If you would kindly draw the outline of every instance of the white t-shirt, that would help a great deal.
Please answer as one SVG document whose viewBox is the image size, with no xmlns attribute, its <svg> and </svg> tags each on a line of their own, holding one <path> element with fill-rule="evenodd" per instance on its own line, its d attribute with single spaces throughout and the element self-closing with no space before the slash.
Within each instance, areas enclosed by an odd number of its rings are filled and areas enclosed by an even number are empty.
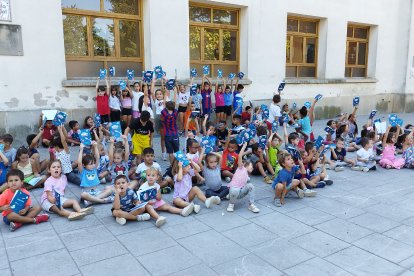
<svg viewBox="0 0 414 276">
<path fill-rule="evenodd" d="M 178 95 L 178 103 L 180 104 L 187 105 L 189 101 L 190 96 L 190 92 L 187 92 L 183 93 L 179 92 Z"/>
<path fill-rule="evenodd" d="M 373 148 L 368 148 L 370 149 L 366 150 L 363 148 L 362 148 L 357 151 L 357 156 L 362 159 L 369 160 L 369 159 L 374 157 L 374 155 Z"/>
<path fill-rule="evenodd" d="M 199 152 L 194 153 L 196 154 L 187 153 L 186 156 L 189 159 L 195 162 L 196 163 L 198 163 L 200 157 Z"/>
<path fill-rule="evenodd" d="M 133 95 L 132 102 L 132 110 L 137 111 L 139 111 L 139 100 L 143 95 L 144 97 L 144 93 L 143 92 L 139 92 L 133 91 L 132 94 Z"/>
<path fill-rule="evenodd" d="M 148 111 L 150 114 L 150 118 L 153 119 L 154 119 L 154 114 L 152 109 L 148 106 L 144 104 L 143 103 L 142 110 L 143 111 Z"/>
<path fill-rule="evenodd" d="M 162 99 L 161 101 L 157 99 L 156 98 L 154 102 L 155 110 L 157 112 L 154 112 L 158 115 L 160 115 L 162 111 L 165 107 L 164 105 L 164 101 Z M 166 96 L 165 102 L 166 100 L 166 102 L 170 101 L 169 97 Z"/>
<path fill-rule="evenodd" d="M 162 171 L 160 166 L 159 163 L 155 162 L 153 162 L 153 165 L 149 167 L 143 162 L 144 163 L 139 164 L 136 170 L 136 174 L 140 174 L 145 171 L 149 168 L 152 167 L 156 169 L 160 172 L 160 175 L 162 175 Z"/>
<path fill-rule="evenodd" d="M 281 116 L 281 108 L 277 105 L 273 103 L 270 104 L 269 112 L 269 116 L 268 121 L 272 124 L 276 116 L 279 117 Z"/>
<path fill-rule="evenodd" d="M 109 107 L 112 109 L 121 110 L 121 105 L 120 101 L 118 97 L 114 96 L 111 95 L 109 98 Z"/>
</svg>

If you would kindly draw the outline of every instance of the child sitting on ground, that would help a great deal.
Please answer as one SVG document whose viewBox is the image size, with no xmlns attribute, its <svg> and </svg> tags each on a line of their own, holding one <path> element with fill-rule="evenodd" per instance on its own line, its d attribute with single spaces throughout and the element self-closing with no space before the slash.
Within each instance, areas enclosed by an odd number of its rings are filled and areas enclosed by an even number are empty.
<svg viewBox="0 0 414 276">
<path fill-rule="evenodd" d="M 397 132 L 390 132 L 390 126 L 389 126 L 384 136 L 382 141 L 383 145 L 383 152 L 382 157 L 379 163 L 383 168 L 389 169 L 393 168 L 400 169 L 404 166 L 405 160 L 404 162 L 404 158 L 396 158 L 395 153 L 396 149 L 395 144 L 396 144 L 398 135 L 396 134 L 400 132 L 400 126 L 397 127 Z"/>
<path fill-rule="evenodd" d="M 357 165 L 361 171 L 367 172 L 370 170 L 376 170 L 376 162 L 374 159 L 374 155 L 372 141 L 365 137 L 364 137 L 362 138 L 361 139 L 361 144 L 362 148 L 357 151 Z"/>
<path fill-rule="evenodd" d="M 49 215 L 46 214 L 38 215 L 41 211 L 41 207 L 37 205 L 32 206 L 32 200 L 29 192 L 23 188 L 23 183 L 24 175 L 20 170 L 12 169 L 6 175 L 8 189 L 5 190 L 0 196 L 0 211 L 2 211 L 3 220 L 5 224 L 9 225 L 10 231 L 14 231 L 19 228 L 24 224 L 28 224 L 33 223 L 37 224 L 45 222 L 49 219 Z M 21 191 L 28 196 L 28 198 L 24 206 L 24 208 L 17 213 L 14 212 L 10 204 L 17 190 Z"/>
<path fill-rule="evenodd" d="M 258 143 L 256 143 L 252 145 L 252 153 L 250 157 L 250 161 L 252 162 L 254 168 L 252 174 L 255 175 L 260 175 L 263 177 L 263 181 L 267 184 L 271 184 L 273 179 L 275 178 L 275 173 L 271 165 L 266 156 L 264 156 L 262 148 L 260 147 Z M 266 171 L 270 173 L 270 177 L 266 173 Z"/>
<path fill-rule="evenodd" d="M 46 176 L 40 176 L 39 172 L 37 168 L 34 163 L 35 163 L 29 156 L 29 151 L 26 147 L 22 146 L 17 150 L 16 159 L 12 166 L 13 169 L 17 169 L 23 172 L 24 176 L 24 189 L 30 190 L 36 188 L 43 187 L 43 184 L 46 179 Z M 30 184 L 30 181 L 34 180 L 35 178 L 38 179 L 36 183 Z"/>
<path fill-rule="evenodd" d="M 160 176 L 162 172 L 160 165 L 158 164 L 160 163 L 154 162 L 154 150 L 151 148 L 145 148 L 143 151 L 143 156 L 144 162 L 138 165 L 138 166 L 135 172 L 136 176 L 137 176 L 139 185 L 140 185 L 147 181 L 146 171 L 151 167 L 156 169 L 159 173 Z M 159 180 L 158 178 L 157 181 Z"/>
<path fill-rule="evenodd" d="M 45 182 L 44 191 L 41 198 L 41 206 L 44 211 L 58 214 L 60 216 L 65 217 L 70 221 L 77 220 L 82 218 L 89 214 L 92 214 L 94 211 L 93 207 L 89 207 L 82 209 L 76 199 L 71 199 L 64 197 L 65 191 L 67 184 L 67 178 L 62 172 L 61 162 L 59 160 L 55 160 L 50 163 L 48 170 L 50 176 Z M 56 193 L 60 194 L 59 195 L 59 202 L 60 206 L 58 206 Z M 73 208 L 74 212 L 67 211 L 65 208 Z"/>
<path fill-rule="evenodd" d="M 249 173 L 253 172 L 253 167 L 252 163 L 248 160 L 243 160 L 247 144 L 246 141 L 243 145 L 239 154 L 237 170 L 235 172 L 231 181 L 228 185 L 229 191 L 229 198 L 230 202 L 227 208 L 228 212 L 234 212 L 234 206 L 238 199 L 240 199 L 248 195 L 249 197 L 249 204 L 248 209 L 254 213 L 260 212 L 259 208 L 256 207 L 254 203 L 255 202 L 254 193 L 255 188 L 252 183 L 247 183 L 249 178 Z"/>
<path fill-rule="evenodd" d="M 273 181 L 272 188 L 275 189 L 275 195 L 274 200 L 276 207 L 281 207 L 285 203 L 284 199 L 288 191 L 292 190 L 296 192 L 297 196 L 300 198 L 304 198 L 304 192 L 299 187 L 301 180 L 295 179 L 294 180 L 294 176 L 298 174 L 305 174 L 306 172 L 302 160 L 299 159 L 299 166 L 294 164 L 295 162 L 292 157 L 288 152 L 284 151 L 279 154 L 279 163 L 283 168 L 279 173 L 275 180 Z"/>
<path fill-rule="evenodd" d="M 342 171 L 344 168 L 344 166 L 351 166 L 351 170 L 356 170 L 355 165 L 356 165 L 356 161 L 352 159 L 348 159 L 346 156 L 347 151 L 344 147 L 344 140 L 341 136 L 336 139 L 336 146 L 334 147 L 330 147 L 331 154 L 330 159 L 328 162 L 329 166 L 330 164 L 330 169 L 337 171 Z"/>
<path fill-rule="evenodd" d="M 226 182 L 229 183 L 231 180 L 234 174 L 237 167 L 236 167 L 238 163 L 238 155 L 236 151 L 238 150 L 238 145 L 235 139 L 230 140 L 232 132 L 232 130 L 229 130 L 229 133 L 227 137 L 226 142 L 224 146 L 224 150 L 222 155 L 221 170 L 221 176 L 224 177 Z"/>
<path fill-rule="evenodd" d="M 43 128 L 44 130 L 42 134 L 42 144 L 45 148 L 49 147 L 51 142 L 53 139 L 54 134 L 56 130 L 56 126 L 52 124 L 52 119 L 48 118 L 46 118 L 46 121 L 43 126 L 43 114 L 40 115 L 39 124 L 39 128 Z"/>
<path fill-rule="evenodd" d="M 207 198 L 214 196 L 218 196 L 222 201 L 228 195 L 229 191 L 228 187 L 222 185 L 220 166 L 222 162 L 222 155 L 216 152 L 212 152 L 207 154 L 205 158 L 205 165 L 203 171 L 205 181 L 206 189 L 205 193 Z M 203 158 L 203 154 L 200 159 L 200 163 Z"/>
<path fill-rule="evenodd" d="M 303 163 L 307 165 L 306 173 L 306 177 L 302 179 L 305 184 L 307 188 L 322 188 L 326 186 L 324 185 L 329 185 L 333 184 L 333 180 L 324 180 L 327 176 L 325 167 L 324 162 L 325 164 L 325 157 L 323 154 L 322 161 L 322 167 L 320 167 L 320 154 L 322 147 L 317 150 L 313 142 L 307 142 L 305 145 L 305 153 L 303 159 Z"/>
<path fill-rule="evenodd" d="M 70 121 L 68 123 L 70 130 L 67 134 L 67 137 L 66 137 L 68 144 L 69 142 L 72 146 L 76 145 L 80 145 L 80 140 L 78 132 L 79 129 L 80 131 L 80 126 L 78 122 L 74 120 Z"/>
<path fill-rule="evenodd" d="M 145 221 L 150 220 L 150 216 L 148 213 L 144 213 L 146 210 L 148 204 L 140 208 L 136 208 L 140 203 L 137 195 L 132 189 L 128 188 L 129 184 L 126 175 L 118 175 L 113 182 L 115 182 L 114 186 L 115 194 L 113 204 L 111 211 L 113 216 L 116 218 L 116 222 L 121 225 L 125 224 L 127 220 L 136 221 Z"/>
<path fill-rule="evenodd" d="M 400 143 L 402 144 L 402 148 L 403 152 L 402 156 L 405 161 L 404 167 L 409 168 L 414 168 L 414 155 L 413 136 L 413 129 L 411 129 L 411 132 L 402 134 L 399 138 Z"/>
<path fill-rule="evenodd" d="M 268 140 L 268 144 L 266 148 L 266 153 L 268 157 L 270 165 L 271 165 L 275 173 L 276 176 L 278 173 L 282 168 L 278 162 L 278 152 L 280 151 L 280 147 L 282 139 L 275 131 L 275 133 L 271 132 Z"/>
<path fill-rule="evenodd" d="M 48 165 L 48 160 L 46 159 L 42 161 L 40 161 L 40 155 L 38 150 L 37 149 L 43 132 L 43 128 L 40 128 L 38 134 L 30 134 L 26 137 L 26 141 L 28 145 L 29 155 L 29 156 L 33 162 L 33 164 L 36 168 L 36 170 L 40 173 L 46 169 Z"/>
</svg>

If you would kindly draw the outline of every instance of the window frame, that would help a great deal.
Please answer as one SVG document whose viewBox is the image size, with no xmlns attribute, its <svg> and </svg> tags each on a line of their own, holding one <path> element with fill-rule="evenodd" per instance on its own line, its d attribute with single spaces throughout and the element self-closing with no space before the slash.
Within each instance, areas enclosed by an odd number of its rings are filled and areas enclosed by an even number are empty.
<svg viewBox="0 0 414 276">
<path fill-rule="evenodd" d="M 289 39 L 290 46 L 290 50 L 289 54 L 290 58 L 289 63 L 285 58 L 285 77 L 289 79 L 304 78 L 318 78 L 318 61 L 319 39 L 319 26 L 320 20 L 318 19 L 294 16 L 288 16 L 286 22 L 290 20 L 298 20 L 297 31 L 292 31 L 288 30 L 288 25 L 286 25 L 286 45 Z M 302 38 L 303 44 L 304 45 L 302 55 L 302 62 L 293 62 L 292 59 L 294 51 L 293 43 L 294 37 L 298 37 Z M 315 39 L 315 52 L 314 63 L 305 63 L 307 54 L 306 43 L 309 38 Z M 314 22 L 316 25 L 316 34 L 309 33 L 305 33 L 300 31 L 300 21 L 309 22 Z M 308 67 L 315 68 L 315 75 L 312 77 L 302 77 L 298 76 L 300 67 Z M 295 77 L 290 77 L 286 76 L 286 70 L 288 67 L 292 67 L 296 68 L 296 73 Z M 285 47 L 286 51 L 287 53 L 287 47 Z"/>
<path fill-rule="evenodd" d="M 142 63 L 142 68 L 145 68 L 144 63 L 144 59 L 143 26 L 143 18 L 142 14 L 143 8 L 142 9 L 143 1 L 141 0 L 137 0 L 138 10 L 138 15 L 113 13 L 104 11 L 104 0 L 100 0 L 100 11 L 86 10 L 82 9 L 62 8 L 62 16 L 68 15 L 69 16 L 82 16 L 86 18 L 87 38 L 87 43 L 88 55 L 84 56 L 69 56 L 65 54 L 65 61 L 98 61 L 104 63 L 104 68 L 108 68 L 108 62 L 133 62 Z M 115 56 L 94 56 L 94 44 L 92 31 L 93 25 L 93 18 L 112 19 L 114 23 L 114 42 Z M 119 26 L 119 21 L 132 21 L 138 23 L 139 39 L 139 49 L 140 57 L 121 57 Z"/>
<path fill-rule="evenodd" d="M 220 65 L 225 66 L 231 65 L 233 66 L 237 66 L 237 71 L 240 71 L 240 9 L 231 7 L 212 5 L 190 2 L 189 3 L 189 13 L 191 7 L 206 8 L 210 8 L 210 23 L 204 22 L 196 22 L 190 20 L 190 12 L 188 16 L 189 20 L 189 29 L 192 27 L 196 27 L 200 28 L 200 60 L 195 60 L 191 59 L 191 52 L 190 55 L 190 67 L 193 67 L 192 64 L 195 64 L 199 66 L 204 65 L 210 65 L 210 77 L 217 77 L 217 69 L 220 69 Z M 205 50 L 204 37 L 205 29 L 214 30 L 219 30 L 219 60 L 208 60 L 204 58 Z M 223 31 L 231 31 L 235 32 L 237 37 L 236 40 L 237 40 L 236 59 L 235 61 L 227 61 L 223 60 Z M 236 25 L 227 24 L 213 23 L 213 18 L 214 10 L 222 10 L 236 12 L 237 16 Z M 189 44 L 189 52 L 191 51 Z M 189 31 L 189 36 L 191 32 Z"/>
<path fill-rule="evenodd" d="M 370 27 L 370 26 L 360 24 L 356 24 L 348 23 L 347 25 L 346 40 L 346 45 L 345 66 L 344 77 L 347 78 L 367 78 L 368 66 L 369 43 Z M 348 64 L 349 43 L 356 43 L 356 59 L 355 57 L 356 64 Z M 360 65 L 358 64 L 359 52 L 359 44 L 362 43 L 366 43 L 365 58 L 365 63 L 364 65 Z M 355 29 L 357 28 L 366 29 L 367 31 L 367 35 L 365 39 L 363 38 L 355 38 Z M 365 69 L 365 72 L 363 77 L 354 77 L 352 76 L 352 72 L 354 68 L 361 68 Z M 348 37 L 348 28 L 352 27 L 352 37 Z M 346 76 L 346 71 L 349 67 L 350 71 L 350 76 Z"/>
</svg>

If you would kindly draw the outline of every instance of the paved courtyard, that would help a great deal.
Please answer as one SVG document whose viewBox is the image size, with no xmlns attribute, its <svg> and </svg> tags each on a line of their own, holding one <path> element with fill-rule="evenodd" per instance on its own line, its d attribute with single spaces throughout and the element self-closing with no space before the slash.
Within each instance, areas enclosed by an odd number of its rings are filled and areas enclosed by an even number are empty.
<svg viewBox="0 0 414 276">
<path fill-rule="evenodd" d="M 256 189 L 256 198 L 260 213 L 254 214 L 247 210 L 247 200 L 238 203 L 234 213 L 226 212 L 227 202 L 209 209 L 202 208 L 200 213 L 186 218 L 166 213 L 167 223 L 160 229 L 156 228 L 154 222 L 128 222 L 125 226 L 118 225 L 111 216 L 110 205 L 95 206 L 95 213 L 80 221 L 71 222 L 52 214 L 50 221 L 39 225 L 30 225 L 11 233 L 4 224 L 0 223 L 0 275 L 170 275 L 414 275 L 414 170 L 385 170 L 380 168 L 375 172 L 329 172 L 330 179 L 334 180 L 334 185 L 318 190 L 318 197 L 299 199 L 290 195 L 283 207 L 277 208 L 272 204 L 273 192 L 270 186 L 263 183 L 261 177 L 251 177 Z M 65 194 L 69 197 L 79 197 L 80 187 L 70 184 Z M 317 121 L 314 127 L 318 134 L 326 121 Z M 35 202 L 39 202 L 42 190 L 33 191 Z M 414 116 L 404 114 L 405 122 L 413 122 Z M 164 195 L 164 199 L 171 202 L 172 194 Z M 165 169 L 166 163 L 160 162 Z M 363 118 L 359 118 L 360 126 Z"/>
</svg>

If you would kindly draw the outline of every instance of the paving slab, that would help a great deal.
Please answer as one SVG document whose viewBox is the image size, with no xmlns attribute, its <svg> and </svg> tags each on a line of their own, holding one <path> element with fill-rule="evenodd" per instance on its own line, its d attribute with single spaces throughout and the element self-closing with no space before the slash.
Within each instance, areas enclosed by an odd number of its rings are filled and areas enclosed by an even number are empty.
<svg viewBox="0 0 414 276">
<path fill-rule="evenodd" d="M 285 273 L 290 276 L 300 276 L 304 275 L 311 276 L 318 276 L 322 275 L 331 276 L 351 276 L 352 274 L 329 262 L 325 260 L 318 257 L 305 261 L 291 268 L 284 270 Z"/>
<path fill-rule="evenodd" d="M 372 233 L 372 231 L 349 222 L 341 219 L 334 219 L 314 226 L 317 227 L 316 228 L 337 238 L 347 242 L 351 242 L 359 239 Z"/>
</svg>

